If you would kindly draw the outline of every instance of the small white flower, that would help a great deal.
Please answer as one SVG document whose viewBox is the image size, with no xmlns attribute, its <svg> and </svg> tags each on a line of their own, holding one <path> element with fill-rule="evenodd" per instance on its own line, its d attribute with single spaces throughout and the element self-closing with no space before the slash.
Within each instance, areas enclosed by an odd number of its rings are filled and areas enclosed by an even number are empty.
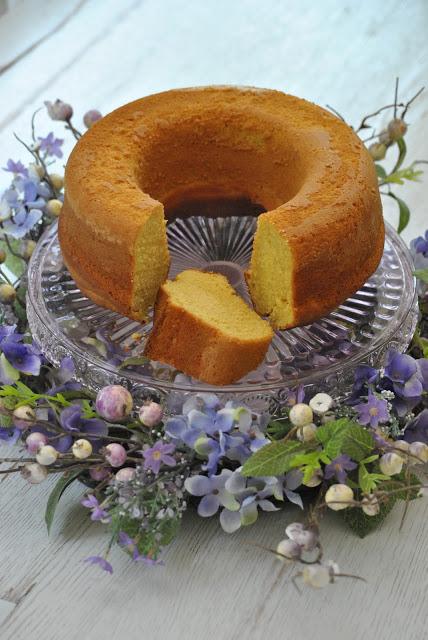
<svg viewBox="0 0 428 640">
<path fill-rule="evenodd" d="M 379 461 L 379 464 L 381 472 L 386 475 L 391 476 L 398 474 L 401 472 L 403 465 L 403 460 L 402 455 L 393 452 L 389 452 L 382 455 Z"/>
<path fill-rule="evenodd" d="M 329 395 L 325 393 L 318 393 L 310 400 L 309 405 L 315 414 L 321 416 L 327 413 L 333 406 L 334 402 L 333 398 Z"/>
<path fill-rule="evenodd" d="M 307 442 L 315 440 L 315 435 L 317 430 L 317 426 L 313 423 L 310 423 L 299 428 L 297 432 L 297 437 L 300 441 Z"/>
<path fill-rule="evenodd" d="M 377 497 L 373 494 L 369 494 L 364 496 L 362 500 L 362 509 L 365 514 L 369 516 L 376 516 L 380 511 L 380 505 Z"/>
<path fill-rule="evenodd" d="M 79 439 L 74 442 L 72 448 L 72 452 L 74 456 L 78 459 L 84 459 L 89 457 L 92 453 L 92 445 L 88 440 L 84 439 Z"/>
<path fill-rule="evenodd" d="M 328 585 L 331 581 L 331 577 L 329 568 L 323 565 L 308 565 L 303 568 L 302 572 L 302 576 L 304 583 L 315 588 L 322 588 Z"/>
<path fill-rule="evenodd" d="M 412 465 L 417 464 L 423 464 L 428 462 L 428 445 L 422 442 L 412 442 L 409 447 L 409 452 L 410 456 L 409 460 Z"/>
<path fill-rule="evenodd" d="M 313 419 L 313 412 L 310 406 L 304 403 L 299 403 L 290 408 L 289 418 L 292 424 L 297 427 L 301 427 L 308 424 L 312 423 Z"/>
<path fill-rule="evenodd" d="M 326 493 L 325 497 L 325 501 L 329 508 L 336 511 L 342 510 L 347 508 L 354 499 L 354 495 L 352 489 L 348 486 L 344 484 L 334 484 L 329 487 Z"/>
<path fill-rule="evenodd" d="M 50 445 L 43 445 L 39 450 L 36 455 L 36 460 L 40 465 L 47 466 L 53 464 L 57 459 L 59 455 L 58 451 L 54 447 Z"/>
</svg>

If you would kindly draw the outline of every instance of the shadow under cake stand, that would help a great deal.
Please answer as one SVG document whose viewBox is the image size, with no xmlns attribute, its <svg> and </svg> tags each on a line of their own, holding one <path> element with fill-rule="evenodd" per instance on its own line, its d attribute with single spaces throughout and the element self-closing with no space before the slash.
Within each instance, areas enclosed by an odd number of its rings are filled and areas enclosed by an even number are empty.
<svg viewBox="0 0 428 640">
<path fill-rule="evenodd" d="M 391 226 L 386 225 L 385 249 L 378 269 L 357 292 L 330 314 L 307 326 L 276 332 L 263 364 L 236 383 L 221 387 L 215 387 L 190 378 L 163 363 L 151 362 L 125 367 L 119 365 L 125 359 L 141 356 L 152 327 L 151 321 L 143 325 L 96 305 L 79 290 L 63 263 L 57 235 L 57 226 L 53 225 L 40 240 L 30 262 L 28 274 L 28 319 L 33 336 L 45 355 L 53 364 L 58 365 L 64 356 L 72 356 L 75 364 L 76 378 L 94 391 L 108 384 L 124 384 L 139 399 L 156 396 L 172 407 L 181 394 L 212 391 L 227 399 L 235 399 L 258 408 L 269 407 L 272 411 L 285 402 L 290 389 L 302 384 L 313 392 L 323 390 L 339 398 L 349 392 L 353 382 L 353 371 L 360 362 L 379 367 L 387 349 L 392 347 L 402 352 L 408 346 L 417 322 L 417 300 L 411 257 L 404 243 Z M 241 296 L 251 303 L 243 274 L 249 262 L 257 218 L 251 216 L 232 216 L 220 218 L 198 217 L 179 218 L 169 224 L 167 230 L 171 260 L 170 277 L 174 277 L 182 270 L 192 268 L 223 273 Z"/>
</svg>

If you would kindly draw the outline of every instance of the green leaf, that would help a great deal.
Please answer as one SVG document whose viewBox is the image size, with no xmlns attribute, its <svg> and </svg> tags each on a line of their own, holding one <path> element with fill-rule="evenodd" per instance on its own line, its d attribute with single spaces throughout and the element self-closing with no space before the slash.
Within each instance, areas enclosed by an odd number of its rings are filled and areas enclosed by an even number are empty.
<svg viewBox="0 0 428 640">
<path fill-rule="evenodd" d="M 377 485 L 381 482 L 386 480 L 390 480 L 390 477 L 380 473 L 370 473 L 362 462 L 360 464 L 358 478 L 360 487 L 363 493 L 371 493 L 377 489 Z"/>
<path fill-rule="evenodd" d="M 367 429 L 357 424 L 352 424 L 347 428 L 341 448 L 341 453 L 349 455 L 355 461 L 359 462 L 371 454 L 375 447 L 375 443 L 373 437 Z"/>
<path fill-rule="evenodd" d="M 135 366 L 147 364 L 147 363 L 151 361 L 145 356 L 135 356 L 127 358 L 120 364 L 121 365 L 117 368 L 121 369 L 125 368 L 129 366 Z"/>
<path fill-rule="evenodd" d="M 380 164 L 376 163 L 375 162 L 375 167 L 377 176 L 380 178 L 386 178 L 387 174 L 386 171 Z"/>
<path fill-rule="evenodd" d="M 404 138 L 400 138 L 397 140 L 397 144 L 399 151 L 399 153 L 398 158 L 394 167 L 393 172 L 396 172 L 402 165 L 406 155 L 407 150 L 406 145 Z"/>
<path fill-rule="evenodd" d="M 419 269 L 414 271 L 414 275 L 423 282 L 428 284 L 428 268 L 424 269 Z"/>
<path fill-rule="evenodd" d="M 318 428 L 316 432 L 316 438 L 321 444 L 326 445 L 329 440 L 339 432 L 351 424 L 355 424 L 348 418 L 341 418 L 337 420 L 330 421 L 323 425 Z"/>
<path fill-rule="evenodd" d="M 397 230 L 399 234 L 406 228 L 409 222 L 410 218 L 410 211 L 408 207 L 404 201 L 391 192 L 387 194 L 396 201 L 398 205 L 399 209 L 399 222 Z"/>
<path fill-rule="evenodd" d="M 280 475 L 288 470 L 290 461 L 298 451 L 303 451 L 303 446 L 300 442 L 292 441 L 277 441 L 266 445 L 253 454 L 245 463 L 241 473 L 245 476 L 273 476 Z"/>
<path fill-rule="evenodd" d="M 78 478 L 82 471 L 82 466 L 73 471 L 64 473 L 57 482 L 49 496 L 45 513 L 45 521 L 49 535 L 51 529 L 56 509 L 60 499 L 65 490 L 72 482 Z"/>
</svg>

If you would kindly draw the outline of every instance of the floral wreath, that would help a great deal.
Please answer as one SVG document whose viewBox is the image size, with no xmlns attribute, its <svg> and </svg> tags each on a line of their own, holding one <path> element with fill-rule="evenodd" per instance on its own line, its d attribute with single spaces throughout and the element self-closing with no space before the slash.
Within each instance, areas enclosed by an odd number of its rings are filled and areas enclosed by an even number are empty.
<svg viewBox="0 0 428 640">
<path fill-rule="evenodd" d="M 31 143 L 20 141 L 32 157 L 30 165 L 9 159 L 4 170 L 12 174 L 12 182 L 0 199 L 0 440 L 22 447 L 17 457 L 0 458 L 0 474 L 20 473 L 30 484 L 39 484 L 52 475 L 59 477 L 48 499 L 45 518 L 49 532 L 59 500 L 67 487 L 78 479 L 86 486 L 80 503 L 89 510 L 91 520 L 102 523 L 108 532 L 105 552 L 84 560 L 112 574 L 109 551 L 116 543 L 135 561 L 150 565 L 162 565 L 161 551 L 177 534 L 181 520 L 190 503 L 197 503 L 197 513 L 204 518 L 218 514 L 222 530 L 231 533 L 256 521 L 260 512 L 276 511 L 292 502 L 303 510 L 301 521 L 287 525 L 284 538 L 274 548 L 260 547 L 285 562 L 295 562 L 297 569 L 294 577 L 313 587 L 323 587 L 342 577 L 360 578 L 342 573 L 334 561 L 324 562 L 320 537 L 320 520 L 330 509 L 340 513 L 346 526 L 362 537 L 379 525 L 398 501 L 403 501 L 403 521 L 411 501 L 425 494 L 424 465 L 428 460 L 428 231 L 410 243 L 418 285 L 420 315 L 417 329 L 406 355 L 390 349 L 380 370 L 364 364 L 355 368 L 352 393 L 341 403 L 323 392 L 307 398 L 302 387 L 289 391 L 286 404 L 277 415 L 258 413 L 233 401 L 223 402 L 213 393 L 182 394 L 173 416 L 152 399 L 137 408 L 128 390 L 114 384 L 103 388 L 96 395 L 75 381 L 72 357 L 63 358 L 59 369 L 50 365 L 31 338 L 26 317 L 26 269 L 40 235 L 60 214 L 63 201 L 63 176 L 53 171 L 56 160 L 63 158 L 63 140 L 50 131 L 44 138 L 35 134 L 35 113 L 31 121 Z M 393 102 L 364 117 L 356 130 L 359 135 L 369 130 L 369 151 L 375 162 L 381 193 L 397 201 L 399 213 L 398 233 L 406 227 L 411 215 L 408 207 L 392 188 L 421 176 L 420 160 L 404 165 L 406 154 L 407 111 L 420 92 L 406 103 L 398 102 L 398 81 Z M 45 103 L 50 119 L 64 123 L 66 131 L 77 139 L 82 136 L 72 122 L 73 108 L 58 100 Z M 372 122 L 385 111 L 393 114 L 386 128 L 377 133 Z M 84 126 L 89 129 L 102 115 L 94 109 L 83 115 Z M 397 154 L 395 164 L 389 172 L 380 163 L 391 150 Z M 97 348 L 106 348 L 99 339 Z"/>
</svg>

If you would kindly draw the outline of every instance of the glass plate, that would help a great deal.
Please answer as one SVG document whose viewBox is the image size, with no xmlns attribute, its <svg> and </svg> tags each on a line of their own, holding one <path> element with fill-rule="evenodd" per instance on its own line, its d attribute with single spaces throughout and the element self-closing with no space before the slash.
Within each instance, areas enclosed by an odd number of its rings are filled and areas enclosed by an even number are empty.
<svg viewBox="0 0 428 640">
<path fill-rule="evenodd" d="M 36 248 L 29 267 L 28 316 L 33 335 L 48 359 L 57 365 L 65 355 L 71 355 L 75 362 L 77 378 L 95 391 L 107 384 L 122 384 L 141 397 L 152 395 L 173 399 L 175 392 L 196 392 L 210 390 L 251 403 L 258 399 L 280 404 L 286 399 L 289 389 L 301 384 L 316 390 L 331 391 L 337 398 L 350 390 L 355 366 L 363 361 L 378 366 L 389 346 L 403 351 L 409 343 L 417 321 L 417 299 L 410 255 L 404 243 L 393 229 L 387 224 L 385 248 L 380 265 L 363 287 L 330 314 L 307 326 L 277 332 L 262 365 L 235 384 L 219 387 L 213 387 L 188 377 L 163 363 L 151 362 L 125 367 L 120 366 L 125 359 L 142 356 L 147 338 L 152 328 L 151 322 L 143 325 L 96 305 L 80 292 L 64 265 L 58 241 L 57 229 L 55 225 L 46 232 Z M 170 278 L 188 267 L 223 272 L 239 293 L 250 303 L 244 272 L 248 265 L 256 223 L 255 217 L 242 216 L 219 218 L 197 217 L 178 219 L 168 225 L 167 230 L 171 259 Z"/>
</svg>

